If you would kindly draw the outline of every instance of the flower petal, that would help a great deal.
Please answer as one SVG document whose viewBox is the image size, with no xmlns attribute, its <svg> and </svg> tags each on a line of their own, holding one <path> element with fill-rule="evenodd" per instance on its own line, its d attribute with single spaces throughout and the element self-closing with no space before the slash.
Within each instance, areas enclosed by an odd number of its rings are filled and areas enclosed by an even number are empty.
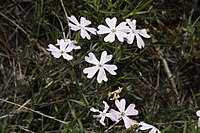
<svg viewBox="0 0 200 133">
<path fill-rule="evenodd" d="M 78 26 L 80 25 L 80 24 L 76 18 L 74 17 L 76 16 L 71 15 L 71 17 L 68 17 L 69 20 Z"/>
<path fill-rule="evenodd" d="M 125 22 L 121 22 L 116 28 L 117 31 L 129 32 L 130 30 L 130 29 L 126 24 L 128 23 Z"/>
<path fill-rule="evenodd" d="M 50 44 L 48 45 L 49 49 L 48 47 L 47 50 L 53 52 L 51 51 L 57 52 L 61 51 L 60 50 L 52 44 Z"/>
<path fill-rule="evenodd" d="M 112 32 L 111 31 L 111 29 L 103 25 L 99 25 L 98 28 L 99 30 L 96 32 L 99 34 L 103 34 Z"/>
<path fill-rule="evenodd" d="M 117 37 L 120 42 L 124 42 L 124 38 L 128 37 L 127 36 L 127 34 L 125 32 L 121 31 L 117 31 L 116 34 Z"/>
<path fill-rule="evenodd" d="M 97 76 L 97 82 L 100 83 L 104 80 L 106 83 L 108 80 L 108 79 L 106 75 L 105 70 L 102 68 L 100 68 Z"/>
<path fill-rule="evenodd" d="M 115 29 L 117 20 L 115 16 L 114 18 L 110 19 L 111 18 L 106 18 L 105 20 L 110 29 Z"/>
<path fill-rule="evenodd" d="M 82 38 L 84 39 L 85 37 L 89 40 L 92 38 L 90 36 L 85 29 L 81 28 L 81 33 L 80 33 Z"/>
<path fill-rule="evenodd" d="M 57 39 L 57 44 L 54 45 L 59 46 L 60 44 L 67 43 L 67 45 L 71 43 L 72 41 L 69 39 L 59 39 L 61 40 Z"/>
<path fill-rule="evenodd" d="M 90 107 L 90 111 L 95 112 L 99 112 L 100 114 L 100 111 L 92 107 L 91 109 Z"/>
<path fill-rule="evenodd" d="M 107 55 L 107 52 L 105 51 L 103 51 L 101 55 L 100 62 L 102 64 L 104 64 L 112 59 L 112 55 Z"/>
<path fill-rule="evenodd" d="M 105 116 L 103 116 L 101 117 L 99 122 L 103 125 L 105 126 L 104 119 L 105 121 Z"/>
<path fill-rule="evenodd" d="M 149 133 L 161 133 L 157 128 L 153 127 L 150 131 Z"/>
<path fill-rule="evenodd" d="M 56 51 L 52 51 L 51 54 L 56 58 L 60 58 L 61 54 L 60 52 Z"/>
<path fill-rule="evenodd" d="M 98 115 L 93 115 L 93 118 L 97 118 L 98 119 L 102 117 L 100 114 Z"/>
<path fill-rule="evenodd" d="M 144 48 L 144 44 L 145 46 L 144 42 L 141 37 L 137 34 L 136 33 L 137 44 L 138 48 L 141 48 L 139 49 Z"/>
<path fill-rule="evenodd" d="M 136 30 L 136 20 L 132 20 L 132 23 L 130 19 L 126 19 L 126 21 L 132 30 Z"/>
<path fill-rule="evenodd" d="M 146 38 L 150 38 L 150 35 L 147 34 L 147 30 L 145 29 L 141 29 L 143 30 L 137 30 L 136 29 L 137 33 Z"/>
<path fill-rule="evenodd" d="M 60 50 L 65 51 L 67 46 L 70 44 L 67 42 L 61 41 L 59 42 Z"/>
<path fill-rule="evenodd" d="M 85 31 L 86 30 L 95 35 L 96 35 L 96 31 L 97 31 L 95 28 L 85 27 Z"/>
<path fill-rule="evenodd" d="M 135 36 L 136 35 L 132 32 L 130 32 L 127 36 L 127 42 L 128 44 L 132 44 L 134 40 Z"/>
<path fill-rule="evenodd" d="M 103 100 L 104 108 L 103 112 L 106 113 L 109 108 L 109 105 L 104 101 Z"/>
<path fill-rule="evenodd" d="M 126 129 L 129 128 L 134 124 L 132 120 L 126 116 L 124 116 L 123 119 Z"/>
<path fill-rule="evenodd" d="M 125 111 L 125 113 L 127 116 L 138 115 L 138 112 L 135 108 L 135 104 L 130 104 Z"/>
<path fill-rule="evenodd" d="M 72 60 L 73 58 L 74 57 L 66 53 L 64 53 L 63 56 L 64 59 L 68 60 Z"/>
<path fill-rule="evenodd" d="M 116 121 L 118 121 L 121 117 L 121 113 L 113 109 L 112 109 L 108 112 L 111 113 L 113 115 L 111 119 L 111 120 Z M 114 117 L 113 118 L 113 116 L 114 116 Z"/>
<path fill-rule="evenodd" d="M 86 26 L 91 24 L 91 21 L 87 20 L 85 17 L 81 17 L 80 21 L 80 25 L 85 27 Z"/>
<path fill-rule="evenodd" d="M 105 64 L 104 67 L 110 74 L 114 75 L 118 74 L 113 70 L 117 70 L 117 66 L 115 65 L 113 65 Z"/>
<path fill-rule="evenodd" d="M 147 130 L 152 128 L 155 127 L 151 125 L 144 122 L 140 122 L 139 125 L 142 126 L 138 129 L 143 130 Z"/>
<path fill-rule="evenodd" d="M 88 78 L 92 78 L 96 73 L 99 69 L 97 66 L 92 66 L 94 67 L 89 67 L 84 69 L 83 72 L 83 73 L 88 74 L 87 77 Z"/>
<path fill-rule="evenodd" d="M 115 105 L 116 105 L 120 112 L 124 112 L 125 111 L 125 107 L 126 103 L 125 99 L 121 99 L 120 102 L 117 98 L 115 101 Z"/>
<path fill-rule="evenodd" d="M 118 121 L 117 117 L 111 113 L 106 113 L 106 117 L 110 118 L 112 121 Z"/>
<path fill-rule="evenodd" d="M 88 56 L 89 54 L 88 58 L 86 55 L 85 57 L 85 61 L 92 64 L 97 65 L 99 64 L 99 62 L 93 53 L 89 53 Z"/>
<path fill-rule="evenodd" d="M 71 23 L 68 24 L 71 30 L 75 31 L 80 30 L 80 27 Z"/>
<path fill-rule="evenodd" d="M 110 42 L 111 43 L 115 41 L 115 34 L 112 32 L 108 34 L 104 39 L 105 42 Z"/>
<path fill-rule="evenodd" d="M 76 46 L 72 43 L 71 42 L 65 50 L 67 52 L 71 52 L 73 49 L 78 50 L 76 49 L 81 49 L 81 47 L 80 46 Z"/>
</svg>

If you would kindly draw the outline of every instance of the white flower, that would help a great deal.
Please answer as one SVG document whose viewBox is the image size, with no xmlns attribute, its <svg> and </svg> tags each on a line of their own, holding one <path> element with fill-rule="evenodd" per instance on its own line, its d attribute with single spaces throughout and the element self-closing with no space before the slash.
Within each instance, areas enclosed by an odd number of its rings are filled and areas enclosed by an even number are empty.
<svg viewBox="0 0 200 133">
<path fill-rule="evenodd" d="M 118 98 L 116 101 L 115 99 L 115 104 L 117 107 L 119 111 L 119 112 L 113 109 L 112 108 L 109 112 L 111 113 L 119 120 L 122 118 L 124 122 L 126 128 L 130 128 L 133 124 L 134 125 L 133 119 L 132 121 L 128 116 L 138 115 L 138 112 L 135 108 L 135 104 L 130 104 L 125 111 L 125 107 L 126 103 L 125 99 L 121 99 L 119 102 Z"/>
<path fill-rule="evenodd" d="M 54 46 L 53 44 L 49 44 L 48 47 L 50 48 L 46 49 L 51 52 L 52 55 L 56 58 L 60 58 L 62 55 L 64 59 L 68 60 L 72 60 L 73 58 L 74 57 L 66 53 L 73 51 L 72 50 L 76 48 L 78 48 L 74 45 L 74 41 L 73 43 L 71 43 L 68 41 L 70 40 L 66 41 L 63 39 L 59 40 L 57 40 L 57 42 L 56 46 L 58 45 L 60 48 L 60 49 Z"/>
<path fill-rule="evenodd" d="M 93 115 L 93 117 L 99 119 L 99 121 L 102 125 L 106 126 L 105 125 L 104 121 L 106 117 L 110 118 L 111 120 L 116 119 L 111 113 L 107 113 L 108 109 L 109 109 L 109 105 L 104 101 L 103 102 L 104 106 L 104 110 L 102 111 L 100 111 L 92 107 L 91 109 L 90 107 L 90 111 L 94 112 L 98 112 L 100 114 L 98 115 Z"/>
<path fill-rule="evenodd" d="M 131 21 L 130 19 L 126 19 L 126 21 L 128 24 L 131 30 L 130 30 L 128 35 L 127 36 L 127 42 L 130 44 L 132 44 L 134 40 L 134 39 L 136 35 L 137 44 L 138 48 L 142 49 L 141 48 L 143 47 L 144 49 L 144 44 L 145 46 L 144 42 L 140 36 L 142 36 L 146 38 L 150 38 L 151 37 L 147 34 L 147 30 L 145 29 L 140 30 L 136 30 L 136 20 Z"/>
<path fill-rule="evenodd" d="M 117 20 L 115 16 L 114 18 L 110 19 L 111 18 L 106 18 L 105 20 L 108 26 L 109 27 L 107 27 L 103 25 L 99 25 L 98 27 L 99 31 L 96 32 L 99 34 L 104 34 L 109 33 L 104 39 L 105 42 L 109 42 L 111 43 L 115 41 L 115 35 L 116 35 L 119 41 L 122 42 L 124 41 L 124 37 L 125 39 L 127 35 L 126 33 L 129 29 L 127 25 L 126 27 L 126 22 L 122 22 L 117 26 L 116 27 Z"/>
<path fill-rule="evenodd" d="M 117 66 L 116 65 L 104 64 L 107 62 L 111 60 L 112 59 L 112 55 L 107 55 L 107 52 L 105 51 L 103 51 L 101 55 L 100 61 L 97 60 L 97 59 L 93 53 L 89 53 L 88 56 L 89 54 L 88 58 L 86 55 L 85 60 L 86 62 L 87 60 L 87 62 L 92 64 L 96 66 L 89 67 L 84 69 L 83 72 L 83 73 L 88 74 L 87 77 L 87 78 L 91 78 L 95 75 L 98 70 L 99 70 L 97 77 L 98 84 L 99 83 L 100 83 L 104 80 L 106 83 L 108 80 L 108 78 L 107 78 L 105 70 L 107 70 L 110 74 L 115 75 L 117 74 L 115 73 L 117 72 L 113 71 L 117 69 Z"/>
<path fill-rule="evenodd" d="M 151 133 L 161 133 L 158 129 L 151 125 L 144 122 L 140 122 L 138 125 L 142 127 L 138 128 L 141 130 L 145 130 L 152 129 L 148 132 Z"/>
<path fill-rule="evenodd" d="M 200 129 L 200 111 L 199 109 L 196 113 L 196 114 L 199 118 L 198 119 L 198 126 Z"/>
<path fill-rule="evenodd" d="M 91 39 L 90 35 L 87 33 L 89 32 L 95 35 L 96 35 L 96 31 L 97 31 L 95 28 L 85 27 L 91 24 L 91 21 L 87 20 L 85 19 L 87 18 L 81 17 L 80 20 L 80 24 L 77 19 L 72 15 L 73 16 L 67 18 L 72 22 L 74 23 L 69 23 L 70 29 L 76 31 L 80 30 L 81 37 L 84 39 L 85 37 L 89 40 Z"/>
</svg>

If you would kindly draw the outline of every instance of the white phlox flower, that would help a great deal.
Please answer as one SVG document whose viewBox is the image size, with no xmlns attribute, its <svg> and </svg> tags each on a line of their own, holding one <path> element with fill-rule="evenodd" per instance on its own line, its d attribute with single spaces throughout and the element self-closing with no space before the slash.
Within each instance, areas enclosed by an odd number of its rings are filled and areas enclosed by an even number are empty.
<svg viewBox="0 0 200 133">
<path fill-rule="evenodd" d="M 60 58 L 61 56 L 65 59 L 68 60 L 72 60 L 73 58 L 74 57 L 68 54 L 66 54 L 70 52 L 74 49 L 79 49 L 82 47 L 78 46 L 73 45 L 77 42 L 76 41 L 72 41 L 69 39 L 60 39 L 62 40 L 57 40 L 57 44 L 54 45 L 59 46 L 59 48 L 55 47 L 53 44 L 49 44 L 48 47 L 50 48 L 46 49 L 51 52 L 52 55 L 56 58 Z"/>
<path fill-rule="evenodd" d="M 135 108 L 135 104 L 130 104 L 125 111 L 125 107 L 126 103 L 125 99 L 121 99 L 119 102 L 118 98 L 116 101 L 115 99 L 115 104 L 117 107 L 119 111 L 117 111 L 113 109 L 112 109 L 108 112 L 111 113 L 119 120 L 122 118 L 124 122 L 126 128 L 130 128 L 131 126 L 135 124 L 128 116 L 131 116 L 138 115 L 138 112 Z"/>
<path fill-rule="evenodd" d="M 92 78 L 97 72 L 98 71 L 99 71 L 97 77 L 97 82 L 100 83 L 103 81 L 107 82 L 108 80 L 108 78 L 107 78 L 105 70 L 109 72 L 111 75 L 115 75 L 118 74 L 114 71 L 117 70 L 117 66 L 116 65 L 104 64 L 107 62 L 111 60 L 112 59 L 112 55 L 107 55 L 107 53 L 108 52 L 104 51 L 101 53 L 101 57 L 99 62 L 93 53 L 89 53 L 88 56 L 89 54 L 88 58 L 86 55 L 85 60 L 85 61 L 89 63 L 94 65 L 94 66 L 86 68 L 83 71 L 83 73 L 87 74 L 87 78 Z"/>
<path fill-rule="evenodd" d="M 141 36 L 146 38 L 150 38 L 151 37 L 147 34 L 147 30 L 146 29 L 138 30 L 136 28 L 136 20 L 132 20 L 132 22 L 130 19 L 126 19 L 126 21 L 130 28 L 130 30 L 127 36 L 127 42 L 128 44 L 132 44 L 134 40 L 135 36 L 136 37 L 137 43 L 138 48 L 144 48 L 145 44 L 141 37 Z"/>
<path fill-rule="evenodd" d="M 127 34 L 126 32 L 128 32 L 129 28 L 126 24 L 126 22 L 122 22 L 117 26 L 116 27 L 117 20 L 115 16 L 114 18 L 110 19 L 111 18 L 106 18 L 105 20 L 108 26 L 109 27 L 107 27 L 103 25 L 99 25 L 98 28 L 99 30 L 96 32 L 99 34 L 105 34 L 109 33 L 108 34 L 104 39 L 105 42 L 109 42 L 111 43 L 115 41 L 115 34 L 120 42 L 124 42 L 124 38 L 126 38 Z"/>
<path fill-rule="evenodd" d="M 149 133 L 161 133 L 157 128 L 151 125 L 144 122 L 141 122 L 137 125 L 142 126 L 138 129 L 143 130 L 150 130 Z"/>
<path fill-rule="evenodd" d="M 200 111 L 199 109 L 196 113 L 196 114 L 199 118 L 198 119 L 198 126 L 200 129 Z"/>
<path fill-rule="evenodd" d="M 93 117 L 98 119 L 101 124 L 105 126 L 105 125 L 104 121 L 106 117 L 110 118 L 111 120 L 116 119 L 113 115 L 114 114 L 108 113 L 107 112 L 109 108 L 109 106 L 104 100 L 103 102 L 104 106 L 104 110 L 102 111 L 100 111 L 92 107 L 91 109 L 90 107 L 90 111 L 94 112 L 98 112 L 100 114 L 96 115 L 93 115 Z"/>
<path fill-rule="evenodd" d="M 98 31 L 94 28 L 88 27 L 87 26 L 91 24 L 91 21 L 87 20 L 85 17 L 81 17 L 80 20 L 80 24 L 78 21 L 75 17 L 76 16 L 71 15 L 73 16 L 67 18 L 73 23 L 69 23 L 69 26 L 71 30 L 76 31 L 80 30 L 80 34 L 83 39 L 87 38 L 89 40 L 91 39 L 90 35 L 87 33 L 89 32 L 95 35 L 96 35 L 96 31 Z"/>
</svg>

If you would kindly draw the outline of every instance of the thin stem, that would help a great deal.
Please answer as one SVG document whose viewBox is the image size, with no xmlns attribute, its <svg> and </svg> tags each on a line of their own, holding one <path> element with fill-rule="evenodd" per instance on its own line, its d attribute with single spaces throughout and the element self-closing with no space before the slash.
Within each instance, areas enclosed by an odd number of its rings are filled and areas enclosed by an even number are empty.
<svg viewBox="0 0 200 133">
<path fill-rule="evenodd" d="M 67 13 L 64 5 L 63 0 L 60 0 L 61 4 L 65 14 L 66 20 L 67 18 L 67 23 L 69 24 L 68 14 Z M 68 39 L 71 35 L 70 28 L 68 26 L 68 32 L 67 37 Z"/>
<path fill-rule="evenodd" d="M 64 30 L 63 25 L 58 15 L 53 11 L 53 13 L 58 19 L 62 30 L 64 41 L 66 38 Z"/>
<path fill-rule="evenodd" d="M 106 130 L 105 131 L 104 133 L 106 133 L 112 128 L 119 122 L 123 119 L 121 118 L 117 121 Z"/>
<path fill-rule="evenodd" d="M 72 70 L 71 73 L 72 80 L 75 80 L 76 84 L 76 86 L 79 90 L 84 100 L 86 105 L 90 105 L 89 104 L 83 93 L 83 91 L 79 84 L 79 82 L 74 69 L 74 65 L 73 62 L 70 62 L 71 70 Z"/>
</svg>

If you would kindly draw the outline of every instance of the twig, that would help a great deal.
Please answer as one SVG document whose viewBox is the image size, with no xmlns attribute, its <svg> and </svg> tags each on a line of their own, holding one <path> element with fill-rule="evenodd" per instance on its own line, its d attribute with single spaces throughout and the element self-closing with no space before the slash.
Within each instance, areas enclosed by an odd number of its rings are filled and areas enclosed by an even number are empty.
<svg viewBox="0 0 200 133">
<path fill-rule="evenodd" d="M 163 58 L 163 54 L 160 50 L 159 52 L 160 58 L 163 62 L 164 68 L 167 75 L 169 79 L 174 90 L 177 95 L 178 95 L 178 93 L 176 89 L 175 77 L 173 76 L 170 70 L 167 62 L 165 58 Z"/>
<path fill-rule="evenodd" d="M 18 127 L 22 130 L 23 130 L 30 133 L 36 133 L 32 131 L 24 128 L 24 127 L 19 125 Z"/>
<path fill-rule="evenodd" d="M 24 106 L 25 108 L 25 104 L 26 105 L 32 100 L 30 99 L 26 101 L 21 107 L 17 109 L 17 111 L 21 110 Z"/>
<path fill-rule="evenodd" d="M 7 117 L 14 116 L 12 115 L 3 115 L 5 116 L 0 116 L 0 122 L 1 120 L 2 119 L 3 119 Z"/>
<path fill-rule="evenodd" d="M 38 111 L 36 111 L 32 109 L 19 104 L 6 100 L 0 98 L 0 102 L 1 101 L 17 106 L 21 108 L 23 108 L 30 111 L 40 115 L 47 118 L 52 119 L 59 122 L 65 124 L 69 124 L 67 122 L 57 119 L 56 118 L 42 113 Z"/>
<path fill-rule="evenodd" d="M 123 119 L 122 118 L 117 121 L 107 129 L 106 129 L 104 133 L 106 133 L 112 128 L 119 122 Z"/>
<path fill-rule="evenodd" d="M 159 123 L 155 123 L 155 125 L 163 125 L 174 124 L 178 124 L 191 123 L 191 121 L 174 121 L 172 122 Z"/>
</svg>

